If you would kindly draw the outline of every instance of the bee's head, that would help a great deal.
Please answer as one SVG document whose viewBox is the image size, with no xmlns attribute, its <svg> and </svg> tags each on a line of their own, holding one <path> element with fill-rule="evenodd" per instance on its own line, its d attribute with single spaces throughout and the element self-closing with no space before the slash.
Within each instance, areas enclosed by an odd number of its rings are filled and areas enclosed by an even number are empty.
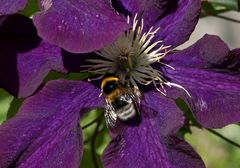
<svg viewBox="0 0 240 168">
<path fill-rule="evenodd" d="M 104 94 L 109 94 L 117 88 L 119 84 L 119 78 L 116 78 L 118 77 L 111 75 L 113 76 L 105 76 L 102 80 L 101 85 L 101 89 Z"/>
</svg>

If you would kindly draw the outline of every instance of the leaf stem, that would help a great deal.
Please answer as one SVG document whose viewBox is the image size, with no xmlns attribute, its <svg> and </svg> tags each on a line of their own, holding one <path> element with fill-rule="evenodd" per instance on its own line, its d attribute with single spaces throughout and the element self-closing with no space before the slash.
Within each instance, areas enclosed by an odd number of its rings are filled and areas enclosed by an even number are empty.
<svg viewBox="0 0 240 168">
<path fill-rule="evenodd" d="M 103 128 L 100 129 L 97 133 L 98 137 L 101 133 L 103 133 L 106 127 L 105 126 L 104 124 Z M 90 142 L 91 142 L 92 137 L 89 138 L 85 140 L 84 141 L 84 145 Z"/>
<path fill-rule="evenodd" d="M 207 130 L 217 136 L 221 138 L 229 143 L 234 146 L 240 148 L 240 144 L 237 143 L 227 138 L 216 131 L 212 129 L 208 128 L 204 128 Z"/>
<path fill-rule="evenodd" d="M 235 19 L 224 16 L 218 15 L 210 15 L 214 17 L 215 17 L 229 21 L 237 23 L 240 23 L 240 20 Z"/>
<path fill-rule="evenodd" d="M 90 126 L 96 122 L 96 121 L 100 120 L 103 116 L 103 114 L 100 115 L 92 121 L 89 123 L 83 126 L 82 125 L 82 129 L 84 129 Z"/>
<path fill-rule="evenodd" d="M 204 10 L 202 10 L 202 14 L 205 16 L 210 16 L 222 19 L 236 23 L 240 23 L 240 20 L 235 19 L 220 15 L 210 13 Z"/>
<path fill-rule="evenodd" d="M 93 162 L 95 168 L 99 168 L 96 155 L 95 146 L 96 139 L 98 132 L 99 126 L 100 128 L 101 122 L 103 120 L 98 120 L 97 123 L 96 127 L 93 134 L 91 144 L 91 151 Z"/>
</svg>

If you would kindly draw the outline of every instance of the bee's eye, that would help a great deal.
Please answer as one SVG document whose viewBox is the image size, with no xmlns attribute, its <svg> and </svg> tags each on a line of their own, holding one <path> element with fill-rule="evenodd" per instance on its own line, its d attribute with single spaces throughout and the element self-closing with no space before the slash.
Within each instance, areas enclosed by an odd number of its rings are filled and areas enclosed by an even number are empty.
<svg viewBox="0 0 240 168">
<path fill-rule="evenodd" d="M 106 94 L 109 94 L 116 89 L 118 85 L 118 81 L 110 81 L 108 82 L 107 82 L 103 88 L 103 92 Z"/>
</svg>

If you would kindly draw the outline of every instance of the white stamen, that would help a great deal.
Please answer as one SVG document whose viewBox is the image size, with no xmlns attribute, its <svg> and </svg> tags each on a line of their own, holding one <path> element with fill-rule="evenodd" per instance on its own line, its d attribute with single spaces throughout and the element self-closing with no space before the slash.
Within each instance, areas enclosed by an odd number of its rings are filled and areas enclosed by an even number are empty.
<svg viewBox="0 0 240 168">
<path fill-rule="evenodd" d="M 96 52 L 100 56 L 105 59 L 89 59 L 88 61 L 92 63 L 91 65 L 86 65 L 83 67 L 88 67 L 90 72 L 97 74 L 115 73 L 119 78 L 123 84 L 129 84 L 134 87 L 138 88 L 138 84 L 146 85 L 153 84 L 157 91 L 161 93 L 166 96 L 166 91 L 163 85 L 171 87 L 173 86 L 183 90 L 190 96 L 187 90 L 183 87 L 177 84 L 167 81 L 164 77 L 162 72 L 158 70 L 151 67 L 151 63 L 159 63 L 171 69 L 175 70 L 174 67 L 160 61 L 166 55 L 169 51 L 170 46 L 165 46 L 161 43 L 164 41 L 153 41 L 155 35 L 159 30 L 160 28 L 155 29 L 152 27 L 146 32 L 143 33 L 144 25 L 144 21 L 142 18 L 140 25 L 137 19 L 137 13 L 134 17 L 133 22 L 132 29 L 128 30 L 113 43 L 107 46 Z M 127 17 L 128 24 L 130 24 L 130 17 Z"/>
<path fill-rule="evenodd" d="M 190 93 L 182 86 L 181 85 L 169 82 L 168 82 L 164 84 L 168 85 L 166 86 L 170 86 L 168 87 L 174 86 L 181 89 L 185 91 L 186 94 L 190 97 L 191 97 Z"/>
</svg>

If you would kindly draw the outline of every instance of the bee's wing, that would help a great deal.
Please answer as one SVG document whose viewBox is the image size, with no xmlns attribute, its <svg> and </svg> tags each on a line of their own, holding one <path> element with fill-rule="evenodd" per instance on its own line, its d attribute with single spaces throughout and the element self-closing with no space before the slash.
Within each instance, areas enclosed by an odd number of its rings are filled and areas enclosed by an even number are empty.
<svg viewBox="0 0 240 168">
<path fill-rule="evenodd" d="M 107 127 L 114 127 L 114 124 L 115 126 L 117 120 L 117 116 L 113 107 L 109 102 L 108 104 L 107 102 L 105 111 L 104 115 L 106 120 Z"/>
<path fill-rule="evenodd" d="M 142 95 L 140 91 L 136 88 L 128 88 L 125 92 L 125 93 L 127 96 L 127 97 L 131 98 L 132 101 L 138 113 L 139 115 L 140 113 L 140 109 L 139 111 L 140 107 L 140 99 Z"/>
</svg>

